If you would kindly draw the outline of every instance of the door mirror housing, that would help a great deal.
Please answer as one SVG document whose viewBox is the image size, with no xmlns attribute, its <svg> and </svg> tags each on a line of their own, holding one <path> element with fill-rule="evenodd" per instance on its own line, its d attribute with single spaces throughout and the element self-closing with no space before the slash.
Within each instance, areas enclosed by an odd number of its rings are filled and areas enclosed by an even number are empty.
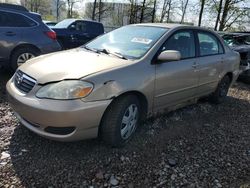
<svg viewBox="0 0 250 188">
<path fill-rule="evenodd" d="M 157 59 L 157 60 L 162 62 L 167 61 L 177 61 L 181 59 L 181 55 L 179 51 L 173 50 L 167 50 L 162 52 L 161 52 Z"/>
<path fill-rule="evenodd" d="M 77 25 L 73 24 L 69 26 L 69 30 L 76 30 L 76 26 Z"/>
</svg>

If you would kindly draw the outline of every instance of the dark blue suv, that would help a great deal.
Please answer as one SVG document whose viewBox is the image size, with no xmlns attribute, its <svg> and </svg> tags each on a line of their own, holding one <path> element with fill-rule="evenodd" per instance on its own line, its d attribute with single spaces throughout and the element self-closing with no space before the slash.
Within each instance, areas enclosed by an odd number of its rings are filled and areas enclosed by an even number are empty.
<svg viewBox="0 0 250 188">
<path fill-rule="evenodd" d="M 29 59 L 36 56 L 61 50 L 61 46 L 56 39 L 56 33 L 49 28 L 43 23 L 40 15 L 38 14 L 29 12 L 28 10 L 21 6 L 2 3 L 0 3 L 0 65 L 10 68 L 14 70 L 19 66 L 24 63 Z"/>
<path fill-rule="evenodd" d="M 64 50 L 65 49 L 69 49 L 78 47 L 86 43 L 100 35 L 104 34 L 104 27 L 102 23 L 94 21 L 78 19 L 66 19 L 62 21 L 50 28 L 52 29 L 56 32 L 58 41 Z"/>
</svg>

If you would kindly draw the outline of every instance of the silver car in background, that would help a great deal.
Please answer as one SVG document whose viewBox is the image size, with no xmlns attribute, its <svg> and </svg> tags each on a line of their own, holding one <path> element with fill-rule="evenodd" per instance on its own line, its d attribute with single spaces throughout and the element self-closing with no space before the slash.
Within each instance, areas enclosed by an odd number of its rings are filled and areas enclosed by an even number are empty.
<svg viewBox="0 0 250 188">
<path fill-rule="evenodd" d="M 122 146 L 132 137 L 141 120 L 153 115 L 175 109 L 197 101 L 200 97 L 209 96 L 212 102 L 219 103 L 226 97 L 229 87 L 238 78 L 240 58 L 238 53 L 231 50 L 216 33 L 202 28 L 189 26 L 168 24 L 158 24 L 136 24 L 123 27 L 101 36 L 82 47 L 75 49 L 42 56 L 33 59 L 21 66 L 7 84 L 7 89 L 10 103 L 21 123 L 32 131 L 44 137 L 61 141 L 70 141 L 93 138 L 100 136 L 104 141 L 113 146 Z"/>
</svg>

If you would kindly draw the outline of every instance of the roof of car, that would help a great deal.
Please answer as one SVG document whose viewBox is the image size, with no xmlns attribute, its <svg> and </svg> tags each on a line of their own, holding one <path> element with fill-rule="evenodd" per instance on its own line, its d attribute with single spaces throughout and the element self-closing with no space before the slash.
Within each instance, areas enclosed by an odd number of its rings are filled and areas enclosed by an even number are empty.
<svg viewBox="0 0 250 188">
<path fill-rule="evenodd" d="M 225 36 L 238 37 L 250 36 L 250 33 L 227 33 L 222 36 Z"/>
<path fill-rule="evenodd" d="M 26 12 L 30 12 L 24 7 L 19 5 L 4 3 L 0 3 L 0 8 L 12 10 Z"/>
<path fill-rule="evenodd" d="M 76 21 L 85 21 L 90 22 L 101 23 L 96 21 L 84 19 L 80 19 L 68 18 L 69 19 L 65 19 L 61 21 L 68 20 L 69 22 L 73 22 L 72 23 Z"/>
<path fill-rule="evenodd" d="M 139 24 L 133 24 L 137 26 L 137 25 L 140 26 L 138 25 L 142 26 L 146 26 L 161 27 L 167 28 L 169 29 L 177 27 L 185 26 L 190 27 L 194 27 L 195 29 L 195 26 L 188 25 L 184 24 L 167 23 L 141 23 Z"/>
</svg>

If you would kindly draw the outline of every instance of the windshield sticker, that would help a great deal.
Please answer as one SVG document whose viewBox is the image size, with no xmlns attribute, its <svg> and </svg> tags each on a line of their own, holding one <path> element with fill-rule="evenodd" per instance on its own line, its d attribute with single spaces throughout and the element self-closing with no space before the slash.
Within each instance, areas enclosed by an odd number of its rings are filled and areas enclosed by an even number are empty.
<svg viewBox="0 0 250 188">
<path fill-rule="evenodd" d="M 133 42 L 145 44 L 147 44 L 147 45 L 151 43 L 153 41 L 151 39 L 143 38 L 134 38 L 130 41 Z"/>
</svg>

